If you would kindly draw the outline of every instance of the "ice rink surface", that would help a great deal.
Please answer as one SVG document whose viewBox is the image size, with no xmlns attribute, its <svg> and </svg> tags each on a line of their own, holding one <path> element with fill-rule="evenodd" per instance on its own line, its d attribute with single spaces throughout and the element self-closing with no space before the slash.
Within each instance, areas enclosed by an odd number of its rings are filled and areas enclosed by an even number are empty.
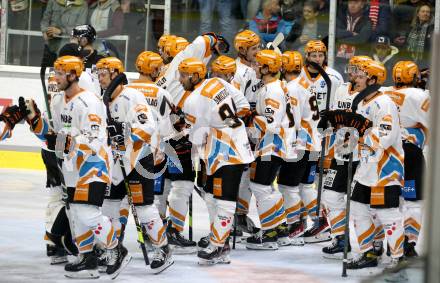
<svg viewBox="0 0 440 283">
<path fill-rule="evenodd" d="M 380 272 L 381 268 L 358 271 L 348 271 L 348 278 L 341 278 L 341 261 L 337 260 L 323 259 L 321 249 L 329 243 L 312 244 L 301 247 L 283 247 L 276 251 L 255 251 L 247 250 L 243 244 L 237 244 L 237 248 L 231 252 L 232 263 L 228 265 L 199 266 L 196 255 L 174 255 L 175 264 L 158 276 L 151 274 L 149 268 L 145 266 L 141 252 L 136 242 L 136 232 L 131 214 L 124 243 L 133 257 L 132 261 L 115 281 L 101 276 L 100 281 L 109 282 L 190 282 L 194 283 L 223 282 L 302 282 L 359 282 L 371 275 Z M 0 169 L 0 282 L 77 282 L 75 280 L 65 278 L 63 266 L 51 266 L 46 255 L 44 237 L 44 215 L 48 196 L 45 186 L 45 171 L 13 170 Z M 204 202 L 198 195 L 194 194 L 193 217 L 194 237 L 196 241 L 209 232 L 208 216 Z M 250 216 L 256 221 L 257 217 L 255 203 L 253 199 L 251 206 Z M 79 282 L 88 282 L 81 279 Z M 187 236 L 187 228 L 184 235 Z"/>
</svg>

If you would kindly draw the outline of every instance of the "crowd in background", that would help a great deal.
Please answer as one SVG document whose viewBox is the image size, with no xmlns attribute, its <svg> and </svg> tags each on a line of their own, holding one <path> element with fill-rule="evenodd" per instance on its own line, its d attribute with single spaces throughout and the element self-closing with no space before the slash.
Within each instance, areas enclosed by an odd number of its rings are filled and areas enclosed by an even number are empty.
<svg viewBox="0 0 440 283">
<path fill-rule="evenodd" d="M 422 69 L 429 64 L 430 42 L 434 27 L 434 0 L 337 0 L 335 67 L 340 70 L 353 55 L 363 54 L 372 56 L 386 65 L 389 70 L 397 60 L 404 58 L 414 60 Z M 198 34 L 211 31 L 221 32 L 229 41 L 239 29 L 248 28 L 258 33 L 264 42 L 271 42 L 280 31 L 286 36 L 282 49 L 303 51 L 304 44 L 311 39 L 319 39 L 328 42 L 330 0 L 176 0 L 172 4 L 171 33 L 182 35 L 190 40 Z M 144 1 L 136 0 L 35 0 L 32 4 L 32 24 L 28 23 L 30 0 L 9 0 L 8 28 L 26 30 L 30 25 L 32 30 L 40 29 L 45 42 L 38 44 L 41 54 L 44 45 L 46 54 L 56 54 L 68 39 L 72 28 L 81 24 L 90 24 L 97 30 L 97 50 L 105 50 L 108 46 L 102 46 L 102 39 L 115 35 L 128 35 L 130 39 L 129 53 L 137 54 L 145 49 L 145 40 L 146 16 Z M 24 65 L 25 36 L 16 36 L 15 40 L 10 40 L 7 63 Z M 163 31 L 164 12 L 156 10 L 150 16 L 151 23 L 148 34 L 152 48 Z M 124 45 L 120 42 L 114 42 L 110 45 L 117 56 L 123 53 Z M 34 23 L 38 20 L 38 26 Z"/>
</svg>

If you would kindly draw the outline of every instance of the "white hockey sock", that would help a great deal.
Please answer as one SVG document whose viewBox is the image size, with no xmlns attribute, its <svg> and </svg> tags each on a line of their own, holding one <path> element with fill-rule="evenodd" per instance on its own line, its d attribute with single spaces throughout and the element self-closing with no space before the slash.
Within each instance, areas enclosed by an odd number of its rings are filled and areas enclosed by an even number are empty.
<svg viewBox="0 0 440 283">
<path fill-rule="evenodd" d="M 172 222 L 173 227 L 179 231 L 183 231 L 185 223 L 186 216 L 188 211 L 189 198 L 192 192 L 193 188 L 193 182 L 187 181 L 171 181 L 171 190 L 168 198 L 169 202 L 169 212 L 170 218 Z"/>
<path fill-rule="evenodd" d="M 232 225 L 234 213 L 235 213 L 236 203 L 232 201 L 228 201 L 216 199 L 213 199 L 213 203 L 216 211 L 213 224 L 211 227 L 211 232 L 210 241 L 213 245 L 218 246 L 223 246 L 228 236 L 229 236 Z"/>
<path fill-rule="evenodd" d="M 136 206 L 137 213 L 139 218 L 139 220 L 146 229 L 148 235 L 153 245 L 157 247 L 161 247 L 167 244 L 167 239 L 165 231 L 165 226 L 164 226 L 161 218 L 155 205 L 153 204 L 151 205 Z"/>
<path fill-rule="evenodd" d="M 252 192 L 255 196 L 257 203 L 257 208 L 261 224 L 262 230 L 266 230 L 271 229 L 281 224 L 284 220 L 285 216 L 284 211 L 283 200 L 281 195 L 279 191 L 275 190 L 270 186 L 263 185 L 252 182 L 251 181 L 250 186 Z"/>
<path fill-rule="evenodd" d="M 282 195 L 284 200 L 284 207 L 286 215 L 287 224 L 291 224 L 296 222 L 300 220 L 301 214 L 301 204 L 302 206 L 301 198 L 299 192 L 299 187 L 297 186 L 294 187 L 290 186 L 280 185 L 279 183 L 278 188 Z"/>
<path fill-rule="evenodd" d="M 326 203 L 327 212 L 327 216 L 329 220 L 331 227 L 331 233 L 333 238 L 340 235 L 343 235 L 345 230 L 346 221 L 345 204 L 346 206 L 345 198 L 345 194 L 337 192 L 330 190 L 323 190 L 322 196 L 322 200 Z"/>
</svg>

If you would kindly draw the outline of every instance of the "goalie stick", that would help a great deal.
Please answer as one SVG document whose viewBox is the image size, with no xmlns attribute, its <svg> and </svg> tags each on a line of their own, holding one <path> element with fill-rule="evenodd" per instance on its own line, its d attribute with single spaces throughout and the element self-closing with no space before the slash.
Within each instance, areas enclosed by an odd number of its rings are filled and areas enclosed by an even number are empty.
<svg viewBox="0 0 440 283">
<path fill-rule="evenodd" d="M 348 252 L 349 238 L 349 225 L 350 205 L 352 181 L 353 159 L 353 148 L 349 155 L 349 160 L 348 167 L 346 195 L 346 205 L 345 212 L 346 210 L 345 221 L 346 225 L 344 231 L 344 251 L 342 265 L 342 277 L 347 277 Z M 369 86 L 360 92 L 354 99 L 351 106 L 351 109 L 355 114 L 359 103 L 363 100 L 369 95 L 377 91 L 380 87 L 379 85 L 375 84 Z"/>
<path fill-rule="evenodd" d="M 127 192 L 127 199 L 129 204 L 131 208 L 137 231 L 139 241 L 143 255 L 144 259 L 146 265 L 150 265 L 147 250 L 145 244 L 145 240 L 148 237 L 144 227 L 140 224 L 136 208 L 134 205 L 131 190 L 127 181 L 127 176 L 123 161 L 122 156 L 118 153 L 117 159 L 119 160 L 119 164 L 123 175 L 125 187 Z M 106 109 L 108 123 L 112 119 L 110 110 L 109 105 L 111 95 L 119 84 L 127 84 L 127 79 L 125 74 L 121 73 L 113 80 L 105 91 L 103 97 L 103 101 L 105 105 Z"/>
</svg>

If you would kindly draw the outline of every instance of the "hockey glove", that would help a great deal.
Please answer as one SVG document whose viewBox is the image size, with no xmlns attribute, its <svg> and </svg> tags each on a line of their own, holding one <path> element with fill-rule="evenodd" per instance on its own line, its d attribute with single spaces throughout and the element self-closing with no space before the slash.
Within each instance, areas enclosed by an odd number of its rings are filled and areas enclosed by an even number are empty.
<svg viewBox="0 0 440 283">
<path fill-rule="evenodd" d="M 6 122 L 11 130 L 13 129 L 16 124 L 23 120 L 26 115 L 26 112 L 22 112 L 18 106 L 14 105 L 6 108 L 4 112 L 0 115 L 0 120 L 2 120 Z"/>
<path fill-rule="evenodd" d="M 355 113 L 351 112 L 348 112 L 346 124 L 347 127 L 351 127 L 356 128 L 358 132 L 360 137 L 362 137 L 367 129 L 372 127 L 373 125 L 371 121 L 360 114 Z"/>
<path fill-rule="evenodd" d="M 46 139 L 47 148 L 50 150 L 54 151 L 58 149 L 57 142 L 61 142 L 64 144 L 59 145 L 63 150 L 64 153 L 67 154 L 70 152 L 70 148 L 72 143 L 72 139 L 70 135 L 66 135 L 64 140 L 57 140 L 58 136 L 57 134 L 51 131 L 44 135 Z"/>
<path fill-rule="evenodd" d="M 177 155 L 181 155 L 183 154 L 190 153 L 191 152 L 192 144 L 189 140 L 188 134 L 178 140 L 170 139 L 169 142 L 170 144 L 174 149 Z"/>
<path fill-rule="evenodd" d="M 217 34 L 213 32 L 209 32 L 202 34 L 205 35 L 210 36 L 214 38 L 215 39 L 215 43 L 213 47 L 212 48 L 214 52 L 218 55 L 226 53 L 230 52 L 229 51 L 230 45 L 226 38 L 221 35 Z"/>
<path fill-rule="evenodd" d="M 35 130 L 41 117 L 41 113 L 34 100 L 30 99 L 31 100 L 26 100 L 25 101 L 23 97 L 19 97 L 19 106 L 22 111 L 26 111 L 27 115 L 26 119 L 27 123 L 31 126 L 32 130 Z"/>
<path fill-rule="evenodd" d="M 121 122 L 116 121 L 115 119 L 111 119 L 108 123 L 107 129 L 109 137 L 116 145 L 120 146 L 124 146 L 124 134 L 125 124 Z"/>
</svg>

